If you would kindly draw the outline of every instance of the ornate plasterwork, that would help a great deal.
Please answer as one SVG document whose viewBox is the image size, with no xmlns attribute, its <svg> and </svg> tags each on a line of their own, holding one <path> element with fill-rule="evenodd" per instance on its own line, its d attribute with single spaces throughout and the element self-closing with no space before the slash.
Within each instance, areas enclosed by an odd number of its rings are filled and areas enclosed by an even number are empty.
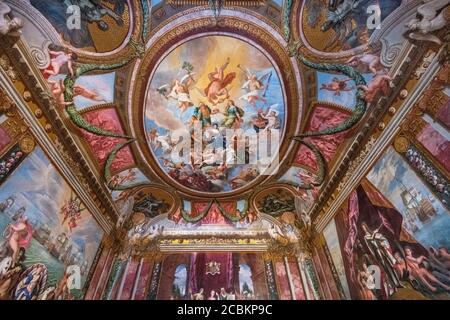
<svg viewBox="0 0 450 320">
<path fill-rule="evenodd" d="M 0 57 L 0 66 L 12 82 L 15 82 L 18 78 L 18 74 L 11 63 L 7 55 L 3 54 Z"/>
<path fill-rule="evenodd" d="M 335 190 L 335 192 L 340 192 L 349 181 L 353 173 L 358 167 L 361 163 L 368 155 L 373 148 L 376 142 L 376 138 L 372 135 L 364 146 L 363 150 L 359 153 L 359 155 L 348 164 L 348 169 L 346 173 L 340 182 Z"/>
<path fill-rule="evenodd" d="M 33 30 L 33 33 L 36 33 L 28 45 L 33 62 L 39 67 L 46 67 L 49 63 L 49 56 L 46 49 L 50 43 L 60 44 L 60 39 L 53 27 L 44 17 L 40 12 L 31 7 L 28 1 L 10 1 L 11 8 L 26 21 L 25 31 L 29 31 Z M 38 34 L 50 40 L 45 40 L 39 44 L 39 39 Z"/>
<path fill-rule="evenodd" d="M 6 156 L 12 152 L 20 151 L 26 154 L 32 152 L 36 144 L 34 139 L 30 134 L 29 127 L 25 122 L 23 117 L 18 110 L 17 105 L 10 96 L 5 88 L 0 86 L 0 115 L 6 116 L 6 118 L 0 126 L 8 134 L 10 141 L 0 152 L 1 157 Z M 17 73 L 11 65 L 9 59 L 4 55 L 0 57 L 0 67 L 10 79 L 12 81 L 17 81 Z M 5 180 L 8 175 L 5 175 L 2 180 Z M 23 159 L 16 159 L 20 162 Z M 12 170 L 8 173 L 11 174 Z"/>
<path fill-rule="evenodd" d="M 428 68 L 430 64 L 433 60 L 437 53 L 433 51 L 429 51 L 425 56 L 422 62 L 416 70 L 415 70 L 414 74 L 417 79 L 420 79 L 421 77 L 425 72 Z"/>
<path fill-rule="evenodd" d="M 153 27 L 151 31 L 151 37 L 162 28 L 184 16 L 195 14 L 203 16 L 211 16 L 217 24 L 222 17 L 228 15 L 239 16 L 246 20 L 258 21 L 268 25 L 276 31 L 281 37 L 282 33 L 282 26 L 280 22 L 280 12 L 276 5 L 254 6 L 250 7 L 245 5 L 225 5 L 220 11 L 220 16 L 216 16 L 209 5 L 196 6 L 182 10 L 184 6 L 167 5 L 159 5 L 154 8 L 152 23 Z M 167 8 L 176 10 L 175 14 Z M 238 2 L 249 2 L 245 0 Z M 265 6 L 266 10 L 261 11 Z"/>
<path fill-rule="evenodd" d="M 159 242 L 158 246 L 161 251 L 178 252 L 176 251 L 189 252 L 195 252 L 206 251 L 210 252 L 215 251 L 242 251 L 246 252 L 250 251 L 254 252 L 267 251 L 271 242 L 270 239 L 246 238 L 234 239 L 236 238 L 226 237 L 221 237 L 189 238 L 164 239 Z"/>
<path fill-rule="evenodd" d="M 147 243 L 144 247 L 135 247 L 128 251 L 127 256 L 144 256 L 151 252 L 171 252 L 222 252 L 226 251 L 239 252 L 263 252 L 267 258 L 277 262 L 285 257 L 297 257 L 303 252 L 303 248 L 297 244 L 292 244 L 284 245 L 270 238 L 267 234 L 263 234 L 258 237 L 246 236 L 248 237 L 238 237 L 228 234 L 221 235 L 199 237 L 198 235 L 171 237 L 165 236 Z"/>
<path fill-rule="evenodd" d="M 265 5 L 265 4 L 267 0 L 223 0 L 223 5 L 238 6 L 249 6 L 247 7 L 261 6 Z M 208 5 L 212 2 L 209 0 L 168 0 L 165 2 L 169 5 L 179 6 L 198 5 Z M 217 0 L 213 0 L 211 1 L 215 1 Z"/>
<path fill-rule="evenodd" d="M 128 231 L 122 232 L 119 238 L 123 240 L 120 245 L 122 254 L 126 256 L 139 256 L 143 257 L 153 252 L 221 252 L 225 251 L 242 252 L 262 252 L 274 259 L 281 259 L 286 256 L 298 256 L 306 250 L 301 237 L 292 240 L 283 234 L 283 224 L 278 220 L 268 215 L 262 214 L 260 219 L 244 227 L 238 227 L 230 225 L 208 225 L 200 226 L 177 224 L 167 218 L 167 213 L 151 220 L 145 219 L 133 224 Z M 272 227 L 279 231 L 275 235 L 268 230 Z"/>
</svg>

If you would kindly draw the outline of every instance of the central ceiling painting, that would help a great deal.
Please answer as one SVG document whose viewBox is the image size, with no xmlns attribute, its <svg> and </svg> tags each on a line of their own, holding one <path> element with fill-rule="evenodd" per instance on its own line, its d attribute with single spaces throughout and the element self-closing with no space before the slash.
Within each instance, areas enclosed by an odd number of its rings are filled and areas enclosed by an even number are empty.
<svg viewBox="0 0 450 320">
<path fill-rule="evenodd" d="M 221 193 L 240 189 L 258 178 L 263 172 L 258 146 L 254 144 L 258 135 L 260 144 L 262 137 L 272 137 L 278 140 L 282 138 L 286 121 L 285 114 L 284 91 L 277 72 L 268 56 L 251 44 L 236 38 L 214 35 L 192 39 L 178 46 L 162 59 L 150 78 L 145 106 L 145 128 L 148 145 L 163 171 L 179 184 L 195 191 Z M 201 160 L 183 154 L 176 149 L 179 145 L 180 137 L 189 137 L 193 145 L 201 139 Z M 237 151 L 239 144 L 246 145 L 242 152 Z M 200 135 L 196 135 L 194 128 L 200 128 Z"/>
</svg>

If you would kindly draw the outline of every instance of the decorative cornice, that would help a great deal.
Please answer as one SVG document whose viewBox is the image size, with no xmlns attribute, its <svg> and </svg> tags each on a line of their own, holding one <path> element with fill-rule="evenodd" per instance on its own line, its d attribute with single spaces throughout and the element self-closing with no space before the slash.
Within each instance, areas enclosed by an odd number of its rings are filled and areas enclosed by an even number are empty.
<svg viewBox="0 0 450 320">
<path fill-rule="evenodd" d="M 267 238 L 232 239 L 227 237 L 212 237 L 198 238 L 199 237 L 190 239 L 188 238 L 166 239 L 162 239 L 158 245 L 159 249 L 163 252 L 221 252 L 225 251 L 244 252 L 266 252 L 270 245 L 271 241 Z"/>
</svg>

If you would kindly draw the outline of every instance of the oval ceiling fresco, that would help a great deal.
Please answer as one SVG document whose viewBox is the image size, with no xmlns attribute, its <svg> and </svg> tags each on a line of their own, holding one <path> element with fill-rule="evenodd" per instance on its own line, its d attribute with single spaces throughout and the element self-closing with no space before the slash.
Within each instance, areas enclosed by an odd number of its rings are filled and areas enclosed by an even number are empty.
<svg viewBox="0 0 450 320">
<path fill-rule="evenodd" d="M 300 29 L 308 43 L 315 49 L 325 52 L 336 52 L 350 50 L 362 46 L 367 45 L 372 34 L 377 28 L 375 16 L 379 13 L 379 21 L 383 22 L 390 15 L 401 5 L 402 0 L 326 0 L 319 1 L 315 0 L 306 0 L 303 5 L 302 12 L 302 16 Z"/>
<path fill-rule="evenodd" d="M 260 142 L 262 136 L 277 138 L 279 143 L 284 131 L 286 120 L 286 114 L 283 90 L 279 75 L 270 59 L 256 47 L 242 40 L 230 37 L 212 35 L 189 40 L 176 48 L 163 58 L 152 74 L 147 89 L 144 122 L 148 145 L 164 173 L 179 184 L 191 190 L 199 192 L 230 192 L 240 189 L 260 177 L 263 170 L 260 163 L 258 147 L 248 142 L 257 136 Z M 187 150 L 179 152 L 180 135 L 191 142 Z M 235 145 L 247 140 L 246 148 L 240 149 Z M 202 133 L 198 137 L 193 128 L 200 128 Z M 200 149 L 194 142 L 202 141 Z"/>
</svg>

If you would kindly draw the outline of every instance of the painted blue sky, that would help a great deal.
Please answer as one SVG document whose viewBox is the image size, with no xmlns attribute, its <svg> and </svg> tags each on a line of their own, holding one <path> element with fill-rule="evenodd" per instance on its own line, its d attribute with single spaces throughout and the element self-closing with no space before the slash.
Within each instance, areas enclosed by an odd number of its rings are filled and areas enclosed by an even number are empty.
<svg viewBox="0 0 450 320">
<path fill-rule="evenodd" d="M 74 99 L 75 105 L 78 110 L 82 110 L 89 107 L 100 104 L 106 103 L 110 103 L 114 102 L 115 72 L 111 73 L 95 75 L 82 76 L 76 80 L 76 84 L 82 86 L 87 89 L 97 92 L 104 101 L 96 101 L 85 98 L 86 97 L 76 96 Z M 59 75 L 50 78 L 54 80 L 64 79 L 65 75 Z"/>
<path fill-rule="evenodd" d="M 341 92 L 340 96 L 336 96 L 334 92 L 324 90 L 320 90 L 322 84 L 327 84 L 331 82 L 333 78 L 337 78 L 341 80 L 347 79 L 348 77 L 344 75 L 331 74 L 327 73 L 317 72 L 318 98 L 317 96 L 318 101 L 332 103 L 340 105 L 346 107 L 350 109 L 354 109 L 356 101 L 355 98 L 356 90 L 354 81 L 350 81 L 347 83 L 349 88 L 355 88 L 351 91 L 345 92 Z M 373 78 L 373 74 L 365 74 L 364 77 L 368 83 Z"/>
<path fill-rule="evenodd" d="M 96 250 L 103 234 L 100 228 L 89 212 L 84 211 L 82 215 L 82 219 L 77 221 L 78 226 L 70 232 L 66 224 L 62 224 L 62 216 L 59 211 L 65 200 L 70 199 L 71 193 L 71 189 L 47 158 L 41 148 L 37 147 L 21 164 L 0 188 L 0 202 L 11 196 L 15 198 L 15 206 L 11 209 L 13 213 L 21 207 L 26 207 L 25 214 L 32 223 L 38 223 L 42 225 L 48 225 L 52 231 L 52 236 L 55 236 L 62 232 L 67 233 L 75 243 L 83 243 L 85 248 L 90 248 L 89 252 L 85 252 L 89 258 L 93 259 Z"/>
<path fill-rule="evenodd" d="M 345 273 L 345 269 L 338 237 L 336 226 L 334 219 L 333 219 L 324 230 L 323 234 L 324 236 L 334 264 L 347 299 L 350 299 L 350 294 L 346 276 Z"/>
<path fill-rule="evenodd" d="M 241 211 L 241 212 L 245 212 L 244 211 L 246 207 L 247 206 L 248 206 L 247 200 L 238 200 L 236 203 L 237 209 Z"/>
<path fill-rule="evenodd" d="M 437 215 L 429 221 L 423 224 L 419 224 L 419 231 L 415 232 L 413 235 L 419 242 L 426 246 L 444 246 L 450 249 L 450 233 L 447 231 L 450 230 L 450 213 L 431 192 L 428 188 L 397 152 L 390 146 L 385 153 L 369 173 L 367 177 L 384 196 L 403 214 L 408 210 L 402 200 L 401 193 L 406 189 L 413 188 L 417 191 L 419 200 L 423 198 L 428 198 L 432 203 L 437 213 Z"/>
<path fill-rule="evenodd" d="M 250 267 L 246 264 L 240 264 L 239 267 L 239 277 L 240 289 L 241 295 L 243 292 L 243 287 L 244 283 L 247 283 L 250 289 L 254 292 L 253 282 L 251 276 L 252 278 L 252 273 Z"/>
<path fill-rule="evenodd" d="M 184 295 L 186 292 L 187 278 L 187 270 L 186 265 L 178 265 L 175 271 L 174 278 L 174 282 L 173 284 L 178 286 L 180 288 L 181 294 L 182 295 Z"/>
</svg>

